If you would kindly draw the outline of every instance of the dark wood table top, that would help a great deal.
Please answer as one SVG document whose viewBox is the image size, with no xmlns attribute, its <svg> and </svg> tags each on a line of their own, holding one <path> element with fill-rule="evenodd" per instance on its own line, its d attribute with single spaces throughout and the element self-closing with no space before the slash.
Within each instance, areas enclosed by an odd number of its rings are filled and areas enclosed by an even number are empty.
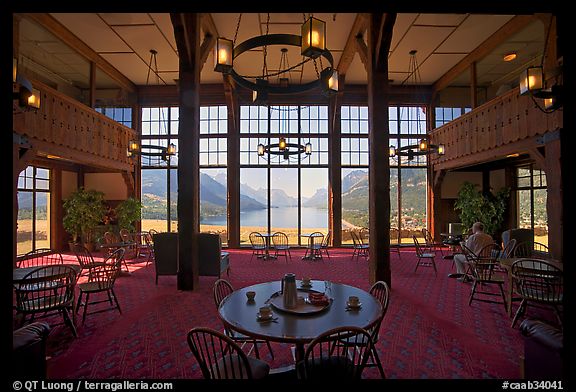
<svg viewBox="0 0 576 392">
<path fill-rule="evenodd" d="M 266 305 L 266 301 L 275 293 L 281 289 L 281 281 L 274 281 L 254 285 L 242 288 L 235 291 L 223 300 L 218 309 L 220 317 L 226 326 L 245 335 L 272 341 L 300 344 L 308 343 L 322 332 L 339 326 L 353 326 L 368 328 L 377 321 L 382 312 L 382 307 L 378 300 L 369 293 L 361 289 L 348 285 L 331 282 L 331 288 L 325 292 L 334 299 L 331 305 L 319 312 L 310 314 L 298 314 L 281 311 L 271 306 L 276 322 L 258 322 L 257 315 L 259 308 Z M 304 291 L 301 286 L 301 282 L 297 281 L 299 296 L 307 296 L 307 290 L 323 292 L 327 289 L 323 280 L 312 280 L 312 286 Z M 346 310 L 346 303 L 350 295 L 358 296 L 362 305 L 359 310 Z M 247 301 L 246 291 L 256 291 L 255 301 Z"/>
<path fill-rule="evenodd" d="M 534 257 L 513 257 L 511 258 L 504 258 L 498 259 L 499 264 L 505 268 L 506 270 L 510 270 L 512 267 L 512 265 L 515 261 L 523 259 L 539 259 L 544 261 L 556 267 L 562 271 L 563 271 L 563 263 L 557 260 L 551 259 L 542 259 Z"/>
<path fill-rule="evenodd" d="M 22 281 L 26 275 L 43 266 L 37 266 L 35 267 L 31 267 L 17 268 L 13 269 L 13 283 L 18 283 Z M 79 264 L 54 264 L 52 269 L 47 269 L 43 270 L 44 276 L 49 276 L 52 271 L 56 271 L 57 267 L 64 266 L 72 267 L 77 274 L 81 272 L 81 268 Z"/>
</svg>

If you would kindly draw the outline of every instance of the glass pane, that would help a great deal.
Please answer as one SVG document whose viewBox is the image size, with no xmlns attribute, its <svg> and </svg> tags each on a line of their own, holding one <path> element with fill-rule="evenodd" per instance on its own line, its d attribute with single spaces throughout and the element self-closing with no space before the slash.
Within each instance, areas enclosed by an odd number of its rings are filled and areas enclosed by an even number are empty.
<svg viewBox="0 0 576 392">
<path fill-rule="evenodd" d="M 342 244 L 352 244 L 352 238 L 350 232 L 353 229 L 357 229 L 361 227 L 369 227 L 369 206 L 368 199 L 369 193 L 368 184 L 368 169 L 342 169 Z"/>
<path fill-rule="evenodd" d="M 534 240 L 548 246 L 548 235 L 547 212 L 547 193 L 546 189 L 534 189 L 534 233 L 535 237 Z"/>
<path fill-rule="evenodd" d="M 307 168 L 301 170 L 301 226 L 303 234 L 317 231 L 321 232 L 326 236 L 328 232 L 328 169 L 322 168 Z M 301 244 L 305 245 L 307 240 L 306 238 L 301 238 Z"/>
<path fill-rule="evenodd" d="M 141 172 L 141 178 L 142 224 L 142 230 L 147 231 L 151 229 L 155 229 L 159 232 L 166 232 L 168 227 L 167 218 L 167 171 L 162 169 L 158 170 L 150 169 L 143 169 Z"/>
<path fill-rule="evenodd" d="M 227 243 L 227 176 L 226 169 L 200 169 L 200 232 L 211 232 L 220 234 L 223 243 Z"/>
<path fill-rule="evenodd" d="M 426 175 L 426 169 L 401 169 L 401 204 L 402 208 L 401 213 L 401 239 L 402 243 L 408 243 L 413 244 L 412 236 L 415 235 L 418 239 L 423 241 L 422 232 L 422 228 L 426 228 L 426 202 L 427 198 Z"/>
<path fill-rule="evenodd" d="M 399 236 L 398 208 L 398 169 L 390 169 L 390 203 L 391 207 L 390 218 L 390 244 L 398 244 Z"/>
<path fill-rule="evenodd" d="M 284 232 L 289 237 L 289 243 L 294 244 L 298 244 L 298 169 L 286 168 L 276 168 L 271 169 L 270 182 L 270 201 L 271 233 L 278 231 Z"/>
<path fill-rule="evenodd" d="M 17 254 L 19 255 L 27 253 L 33 249 L 33 241 L 32 243 L 33 235 L 32 229 L 33 215 L 33 192 L 19 191 L 17 195 L 18 199 L 17 233 L 16 243 L 17 241 Z"/>
<path fill-rule="evenodd" d="M 169 192 L 170 196 L 170 208 L 169 212 L 170 220 L 170 232 L 178 232 L 178 224 L 177 206 L 178 188 L 177 169 L 169 169 L 170 177 Z"/>
<path fill-rule="evenodd" d="M 241 245 L 250 245 L 249 239 L 249 235 L 251 231 L 268 232 L 268 212 L 267 208 L 268 202 L 267 169 L 263 168 L 240 168 L 240 239 Z"/>
<path fill-rule="evenodd" d="M 518 228 L 531 228 L 531 211 L 530 190 L 517 190 L 518 200 L 518 212 L 517 210 L 518 218 Z"/>
<path fill-rule="evenodd" d="M 41 192 L 37 192 L 36 194 L 35 225 L 34 235 L 35 239 L 35 249 L 44 248 L 50 248 L 50 236 L 49 213 L 49 193 Z"/>
</svg>

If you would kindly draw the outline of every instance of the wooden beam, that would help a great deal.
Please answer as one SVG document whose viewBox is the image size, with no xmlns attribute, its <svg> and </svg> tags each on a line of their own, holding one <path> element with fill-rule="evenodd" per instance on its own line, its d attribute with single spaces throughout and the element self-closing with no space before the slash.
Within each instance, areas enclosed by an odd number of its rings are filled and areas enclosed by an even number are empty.
<svg viewBox="0 0 576 392">
<path fill-rule="evenodd" d="M 359 35 L 362 36 L 367 28 L 368 22 L 368 14 L 358 13 L 355 19 L 349 34 L 338 64 L 336 68 L 341 75 L 345 75 L 350 65 L 357 50 L 357 45 L 356 40 Z"/>
<path fill-rule="evenodd" d="M 136 92 L 137 89 L 134 83 L 121 73 L 108 62 L 53 17 L 46 13 L 27 13 L 22 15 L 39 24 L 57 37 L 64 43 L 69 46 L 90 62 L 94 62 L 99 68 L 125 89 L 131 92 Z"/>
<path fill-rule="evenodd" d="M 216 26 L 210 13 L 201 13 L 201 26 L 204 33 L 204 38 L 200 50 L 200 62 L 203 67 L 210 53 L 213 49 L 217 38 L 219 35 Z"/>
<path fill-rule="evenodd" d="M 474 109 L 478 106 L 477 93 L 477 71 L 476 62 L 472 62 L 470 66 L 470 80 L 471 108 Z"/>
<path fill-rule="evenodd" d="M 509 21 L 459 62 L 448 71 L 434 83 L 433 88 L 434 94 L 446 87 L 457 77 L 468 69 L 473 62 L 477 62 L 485 57 L 514 34 L 518 32 L 537 19 L 531 15 L 516 15 Z"/>
<path fill-rule="evenodd" d="M 359 55 L 360 59 L 364 65 L 365 69 L 367 69 L 368 57 L 368 49 L 366 44 L 362 36 L 358 36 L 356 39 L 356 46 L 357 52 Z"/>
<path fill-rule="evenodd" d="M 240 134 L 240 120 L 239 115 L 240 105 L 232 85 L 234 80 L 228 75 L 223 75 L 226 102 L 228 109 L 228 130 L 227 169 L 227 224 L 228 248 L 240 248 L 240 243 L 240 154 L 239 150 Z"/>
<path fill-rule="evenodd" d="M 369 55 L 368 78 L 369 137 L 370 154 L 369 161 L 369 215 L 370 237 L 369 279 L 371 283 L 382 279 L 391 286 L 390 251 L 390 168 L 388 155 L 382 153 L 382 147 L 386 148 L 389 144 L 389 120 L 388 111 L 389 101 L 388 56 L 396 14 L 371 14 L 368 26 L 368 51 Z"/>
<path fill-rule="evenodd" d="M 199 286 L 198 236 L 200 223 L 199 148 L 200 133 L 199 128 L 200 107 L 199 102 L 200 76 L 201 65 L 199 57 L 200 35 L 200 15 L 196 13 L 189 13 L 179 14 L 171 13 L 171 18 L 174 22 L 174 31 L 179 55 L 179 126 L 178 133 L 179 149 L 187 153 L 179 155 L 178 170 L 178 193 L 177 200 L 178 222 L 178 265 L 177 286 L 179 290 L 193 290 Z"/>
</svg>

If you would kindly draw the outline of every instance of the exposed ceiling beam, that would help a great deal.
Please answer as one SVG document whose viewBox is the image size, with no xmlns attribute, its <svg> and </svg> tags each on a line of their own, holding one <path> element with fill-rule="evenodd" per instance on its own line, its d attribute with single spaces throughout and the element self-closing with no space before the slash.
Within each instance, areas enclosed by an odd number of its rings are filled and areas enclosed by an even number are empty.
<svg viewBox="0 0 576 392">
<path fill-rule="evenodd" d="M 94 63 L 104 72 L 114 80 L 119 83 L 121 87 L 131 92 L 136 92 L 137 89 L 134 83 L 121 73 L 107 61 L 96 52 L 77 37 L 53 17 L 46 13 L 26 13 L 25 16 L 38 23 L 58 38 L 64 43 L 76 51 L 90 62 Z"/>
<path fill-rule="evenodd" d="M 201 17 L 201 26 L 204 33 L 204 38 L 200 50 L 200 64 L 204 65 L 209 55 L 215 44 L 216 40 L 219 35 L 216 26 L 212 17 L 210 13 L 203 13 Z"/>
<path fill-rule="evenodd" d="M 341 75 L 345 75 L 350 65 L 357 50 L 357 43 L 356 41 L 358 36 L 362 37 L 367 28 L 368 24 L 368 19 L 367 14 L 363 13 L 358 13 L 354 21 L 338 64 L 336 68 Z"/>
<path fill-rule="evenodd" d="M 377 68 L 383 66 L 384 62 L 387 62 L 392 38 L 393 30 L 396 19 L 396 13 L 387 13 L 380 19 L 380 25 L 375 27 L 378 29 L 376 40 L 377 41 L 371 45 L 374 45 L 374 54 L 375 58 L 372 59 L 372 66 Z"/>
<path fill-rule="evenodd" d="M 357 38 L 356 36 L 356 46 L 357 52 L 359 55 L 361 61 L 364 65 L 364 66 L 367 71 L 368 53 L 368 49 L 366 44 L 362 36 L 358 36 Z"/>
<path fill-rule="evenodd" d="M 170 13 L 171 20 L 174 28 L 174 33 L 181 65 L 183 62 L 188 65 L 192 64 L 192 58 L 193 48 L 191 48 L 188 36 L 186 32 L 185 13 Z"/>
<path fill-rule="evenodd" d="M 461 74 L 469 69 L 471 65 L 487 56 L 514 34 L 518 32 L 537 19 L 532 15 L 517 15 L 510 20 L 454 66 L 435 82 L 433 86 L 433 92 L 434 94 L 446 87 L 456 78 Z"/>
</svg>

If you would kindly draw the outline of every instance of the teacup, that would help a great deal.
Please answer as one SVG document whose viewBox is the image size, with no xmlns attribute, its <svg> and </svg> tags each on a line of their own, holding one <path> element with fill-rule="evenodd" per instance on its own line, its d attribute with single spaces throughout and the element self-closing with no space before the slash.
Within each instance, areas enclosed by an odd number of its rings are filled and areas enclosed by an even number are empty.
<svg viewBox="0 0 576 392">
<path fill-rule="evenodd" d="M 311 284 L 311 278 L 309 277 L 306 277 L 302 278 L 302 285 L 306 286 L 310 286 Z"/>
<path fill-rule="evenodd" d="M 359 305 L 359 298 L 356 296 L 349 296 L 348 301 L 348 303 L 349 305 L 354 307 Z"/>
<path fill-rule="evenodd" d="M 272 312 L 270 307 L 266 306 L 259 308 L 259 314 L 261 318 L 267 318 L 271 316 Z"/>
<path fill-rule="evenodd" d="M 246 295 L 249 301 L 253 301 L 255 297 L 256 293 L 255 291 L 248 291 L 247 290 Z"/>
</svg>

